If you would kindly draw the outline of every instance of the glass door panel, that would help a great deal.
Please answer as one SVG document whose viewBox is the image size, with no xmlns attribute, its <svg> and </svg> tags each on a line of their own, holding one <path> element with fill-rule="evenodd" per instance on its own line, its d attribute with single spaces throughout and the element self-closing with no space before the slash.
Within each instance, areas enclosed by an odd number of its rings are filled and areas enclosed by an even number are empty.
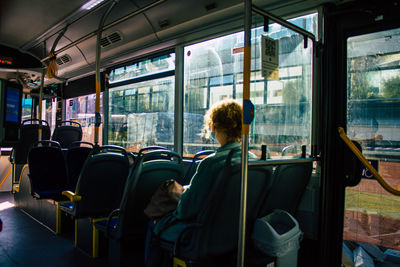
<svg viewBox="0 0 400 267">
<path fill-rule="evenodd" d="M 361 144 L 364 156 L 375 166 L 382 177 L 394 188 L 400 190 L 400 45 L 400 29 L 394 29 L 352 37 L 347 40 L 347 133 L 350 138 L 357 141 Z M 399 253 L 400 247 L 400 198 L 385 191 L 369 172 L 364 170 L 362 181 L 356 186 L 346 188 L 344 227 L 343 238 L 347 245 L 367 243 L 372 245 L 383 253 Z"/>
</svg>

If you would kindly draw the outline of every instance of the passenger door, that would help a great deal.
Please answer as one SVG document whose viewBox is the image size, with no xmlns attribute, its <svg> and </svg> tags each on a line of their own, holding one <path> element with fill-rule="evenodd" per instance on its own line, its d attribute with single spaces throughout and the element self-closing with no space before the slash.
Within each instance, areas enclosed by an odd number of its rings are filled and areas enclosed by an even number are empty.
<svg viewBox="0 0 400 267">
<path fill-rule="evenodd" d="M 400 28 L 395 28 L 349 37 L 347 42 L 347 135 L 361 144 L 364 155 L 391 187 L 400 190 Z M 360 246 L 367 251 L 365 244 L 371 244 L 386 254 L 400 253 L 400 202 L 400 198 L 386 191 L 377 181 L 368 170 L 363 169 L 361 182 L 356 186 L 346 188 L 345 199 L 345 208 L 343 234 L 344 246 L 351 247 L 355 246 L 355 254 L 362 253 L 358 247 Z"/>
<path fill-rule="evenodd" d="M 347 186 L 344 155 L 346 146 L 339 136 L 338 127 L 343 127 L 349 138 L 358 141 L 362 146 L 363 154 L 378 170 L 381 176 L 394 188 L 399 190 L 400 180 L 400 53 L 400 22 L 396 13 L 400 11 L 398 1 L 363 1 L 354 3 L 347 3 L 337 7 L 330 7 L 326 9 L 324 25 L 324 43 L 322 51 L 321 102 L 319 109 L 321 116 L 319 131 L 321 136 L 321 201 L 319 265 L 341 266 L 347 259 L 354 262 L 354 257 L 361 249 L 365 250 L 375 263 L 385 258 L 385 254 L 395 254 L 400 247 L 400 198 L 385 191 L 375 178 L 367 171 L 363 169 L 363 177 L 358 185 L 351 187 Z M 349 255 L 342 258 L 344 250 Z"/>
</svg>

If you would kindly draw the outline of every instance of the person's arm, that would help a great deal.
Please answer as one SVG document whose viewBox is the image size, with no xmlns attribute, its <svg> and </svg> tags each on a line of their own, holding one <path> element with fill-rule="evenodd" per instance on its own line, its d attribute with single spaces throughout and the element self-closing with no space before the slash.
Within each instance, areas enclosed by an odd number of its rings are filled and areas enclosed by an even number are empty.
<svg viewBox="0 0 400 267">
<path fill-rule="evenodd" d="M 210 184 L 213 178 L 210 176 L 212 172 L 212 157 L 205 159 L 201 161 L 191 181 L 190 185 L 183 193 L 177 207 L 176 212 L 176 217 L 179 219 L 188 219 L 194 217 L 199 211 L 204 201 L 208 194 L 209 190 Z"/>
</svg>

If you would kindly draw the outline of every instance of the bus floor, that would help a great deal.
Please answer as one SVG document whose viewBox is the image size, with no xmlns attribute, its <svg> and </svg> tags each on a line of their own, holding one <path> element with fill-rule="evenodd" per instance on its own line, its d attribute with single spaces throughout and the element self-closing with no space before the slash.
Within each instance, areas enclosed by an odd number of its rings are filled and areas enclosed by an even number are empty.
<svg viewBox="0 0 400 267">
<path fill-rule="evenodd" d="M 3 230 L 0 234 L 0 267 L 29 266 L 51 267 L 78 266 L 107 266 L 107 261 L 105 258 L 95 259 L 74 247 L 73 237 L 73 233 L 58 236 L 41 224 L 20 210 L 13 205 L 13 195 L 9 192 L 0 192 L 0 218 L 3 222 Z"/>
</svg>

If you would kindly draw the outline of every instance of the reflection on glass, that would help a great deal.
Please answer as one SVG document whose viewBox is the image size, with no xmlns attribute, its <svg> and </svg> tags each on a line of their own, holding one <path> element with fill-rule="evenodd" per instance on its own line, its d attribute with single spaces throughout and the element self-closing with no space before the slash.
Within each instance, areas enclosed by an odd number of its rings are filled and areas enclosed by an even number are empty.
<svg viewBox="0 0 400 267">
<path fill-rule="evenodd" d="M 282 156 L 282 148 L 291 146 L 286 155 L 296 155 L 300 153 L 300 145 L 306 145 L 310 149 L 311 113 L 311 93 L 312 49 L 310 45 L 305 50 L 302 36 L 274 23 L 269 26 L 268 37 L 279 40 L 279 81 L 267 80 L 261 76 L 260 44 L 261 36 L 265 34 L 262 27 L 252 30 L 252 48 L 250 97 L 255 107 L 255 119 L 252 124 L 250 136 L 250 147 L 255 154 L 260 155 L 261 151 L 261 145 L 267 145 L 271 156 Z M 216 102 L 227 98 L 233 98 L 241 101 L 243 96 L 243 56 L 242 49 L 244 42 L 243 31 L 185 47 L 184 52 L 184 94 L 185 98 L 184 103 L 185 121 L 184 132 L 184 154 L 191 155 L 200 150 L 214 148 L 216 143 L 203 137 L 201 131 L 204 113 Z M 291 20 L 291 22 L 314 33 L 316 32 L 316 13 Z"/>
<path fill-rule="evenodd" d="M 350 138 L 357 141 L 362 145 L 363 153 L 377 168 L 381 176 L 394 188 L 400 189 L 400 53 L 400 29 L 385 31 L 348 38 L 347 45 L 347 133 Z M 392 195 L 384 190 L 371 175 L 368 171 L 363 170 L 363 178 L 358 186 L 346 189 L 346 205 L 344 227 L 344 240 L 364 242 L 381 246 L 382 251 L 389 251 L 388 249 L 400 249 L 399 233 L 400 225 L 400 198 Z"/>
<path fill-rule="evenodd" d="M 22 101 L 22 117 L 21 121 L 27 120 L 32 118 L 32 114 L 34 102 L 32 98 L 23 98 Z"/>
<path fill-rule="evenodd" d="M 152 145 L 158 145 L 163 146 L 169 149 L 173 149 L 174 123 L 174 88 L 175 80 L 174 76 L 157 79 L 111 88 L 109 102 L 110 111 L 108 140 L 109 144 L 116 144 L 124 147 L 129 151 L 138 152 L 141 148 Z"/>
<path fill-rule="evenodd" d="M 109 77 L 109 83 L 111 84 L 119 82 L 127 81 L 138 78 L 161 73 L 168 71 L 175 70 L 175 53 L 165 55 L 150 59 L 143 60 L 132 65 L 117 68 L 111 71 Z"/>
<path fill-rule="evenodd" d="M 49 125 L 51 133 L 53 133 L 54 129 L 56 125 L 56 106 L 57 108 L 56 98 L 52 98 L 54 99 L 46 99 L 42 100 L 42 110 L 41 119 L 47 121 L 47 122 Z M 37 106 L 36 109 L 37 114 L 39 114 L 39 106 Z"/>
<path fill-rule="evenodd" d="M 81 124 L 83 133 L 82 140 L 87 142 L 94 143 L 95 119 L 95 104 L 96 94 L 91 94 L 89 95 L 67 99 L 66 102 L 66 112 L 65 119 L 79 122 Z M 103 127 L 101 123 L 99 130 L 99 145 L 102 145 L 102 129 Z M 101 92 L 100 97 L 100 114 L 103 114 L 102 99 L 103 94 Z"/>
</svg>

